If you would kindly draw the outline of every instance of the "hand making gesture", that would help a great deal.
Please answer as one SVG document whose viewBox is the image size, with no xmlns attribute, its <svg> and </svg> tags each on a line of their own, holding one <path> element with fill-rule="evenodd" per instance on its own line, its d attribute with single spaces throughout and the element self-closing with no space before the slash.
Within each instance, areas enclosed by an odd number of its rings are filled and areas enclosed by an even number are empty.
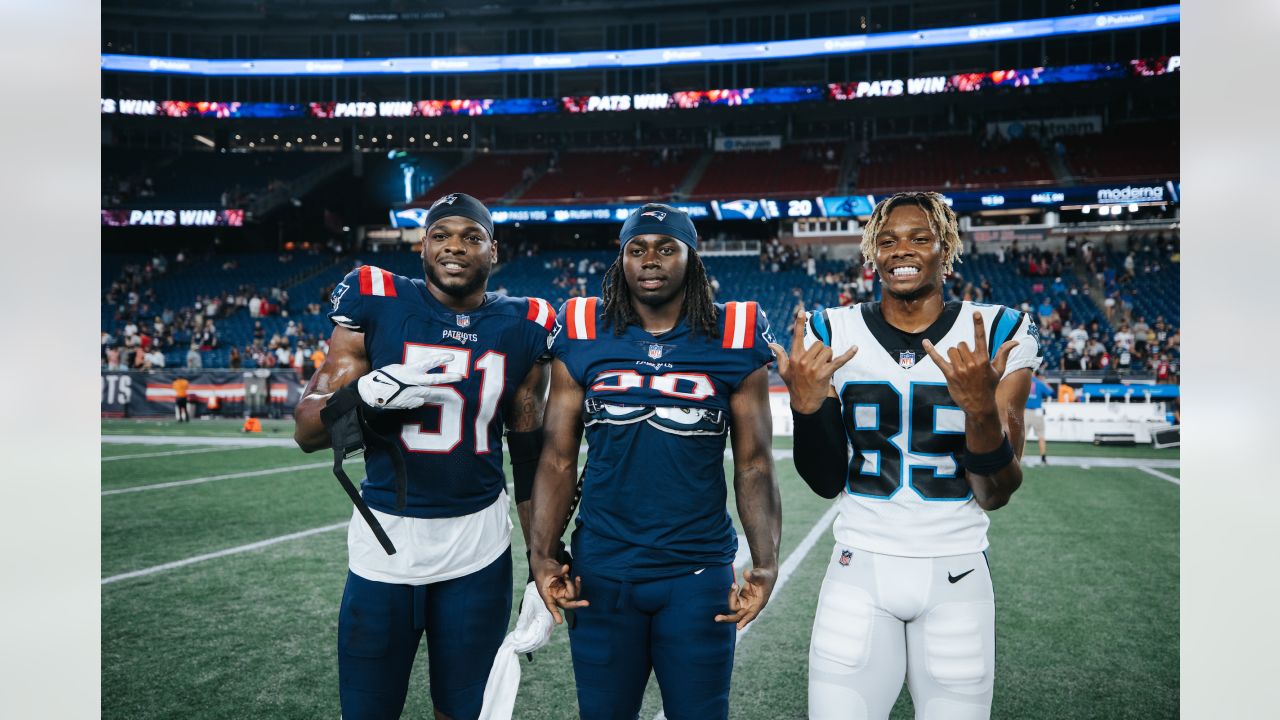
<svg viewBox="0 0 1280 720">
<path fill-rule="evenodd" d="M 840 356 L 833 358 L 833 349 L 821 342 L 814 342 L 807 350 L 804 346 L 804 336 L 807 314 L 802 309 L 796 313 L 790 356 L 778 343 L 769 343 L 778 363 L 778 372 L 788 389 L 793 410 L 801 414 L 811 414 L 819 410 L 828 394 L 831 379 L 835 372 L 853 358 L 859 348 L 853 346 Z"/>
<path fill-rule="evenodd" d="M 714 621 L 724 623 L 735 622 L 738 630 L 742 630 L 761 612 L 768 601 L 776 581 L 776 573 L 771 569 L 754 568 L 745 570 L 741 587 L 735 582 L 732 586 L 729 597 L 730 614 L 715 616 Z"/>
<path fill-rule="evenodd" d="M 548 560 L 537 565 L 533 570 L 535 582 L 540 595 L 558 625 L 564 620 L 560 609 L 575 609 L 588 606 L 589 602 L 581 599 L 581 577 L 570 578 L 570 565 L 560 564 L 553 560 Z"/>
<path fill-rule="evenodd" d="M 926 352 L 944 375 L 951 397 L 964 412 L 971 415 L 986 412 L 994 412 L 996 407 L 995 391 L 1004 372 L 1010 354 L 1017 346 L 1017 341 L 1011 340 L 1004 343 L 997 352 L 994 359 L 990 361 L 984 321 L 980 312 L 973 312 L 975 348 L 972 352 L 966 342 L 962 342 L 947 351 L 949 363 L 927 338 L 922 344 Z"/>
</svg>

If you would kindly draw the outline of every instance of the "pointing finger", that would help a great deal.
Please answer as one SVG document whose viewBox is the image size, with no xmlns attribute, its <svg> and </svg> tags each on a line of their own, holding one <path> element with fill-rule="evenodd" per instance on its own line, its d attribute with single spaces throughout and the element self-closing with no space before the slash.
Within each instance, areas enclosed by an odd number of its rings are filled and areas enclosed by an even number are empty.
<svg viewBox="0 0 1280 720">
<path fill-rule="evenodd" d="M 975 339 L 975 352 L 983 358 L 989 357 L 988 353 L 989 349 L 986 337 L 984 320 L 980 311 L 975 310 L 973 314 Z"/>
<path fill-rule="evenodd" d="M 930 340 L 924 338 L 922 345 L 927 354 L 946 376 L 950 370 L 950 365 L 941 355 Z"/>
<path fill-rule="evenodd" d="M 846 364 L 855 356 L 858 351 L 858 346 L 851 346 L 846 352 L 831 360 L 830 366 L 831 374 Z"/>
<path fill-rule="evenodd" d="M 797 310 L 793 324 L 793 335 L 792 340 L 791 355 L 797 355 L 804 350 L 803 338 L 808 317 L 804 310 Z"/>
</svg>

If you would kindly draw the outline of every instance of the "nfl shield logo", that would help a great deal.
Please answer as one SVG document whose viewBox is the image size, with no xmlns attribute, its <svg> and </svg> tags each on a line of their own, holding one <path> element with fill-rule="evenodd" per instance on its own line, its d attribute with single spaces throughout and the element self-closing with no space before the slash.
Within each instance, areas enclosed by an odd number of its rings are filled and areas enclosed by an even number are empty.
<svg viewBox="0 0 1280 720">
<path fill-rule="evenodd" d="M 852 552 L 849 550 L 843 550 L 839 559 L 839 564 L 843 566 L 848 566 L 852 556 Z"/>
<path fill-rule="evenodd" d="M 899 365 L 904 369 L 911 369 L 914 365 L 916 357 L 915 353 L 911 351 L 903 351 L 899 353 Z"/>
<path fill-rule="evenodd" d="M 652 344 L 648 346 L 648 356 L 652 359 L 658 359 L 662 357 L 665 348 L 659 344 Z"/>
<path fill-rule="evenodd" d="M 458 314 L 456 317 L 456 323 L 458 327 L 463 328 L 468 327 L 470 323 L 470 319 L 469 315 L 462 314 Z"/>
</svg>

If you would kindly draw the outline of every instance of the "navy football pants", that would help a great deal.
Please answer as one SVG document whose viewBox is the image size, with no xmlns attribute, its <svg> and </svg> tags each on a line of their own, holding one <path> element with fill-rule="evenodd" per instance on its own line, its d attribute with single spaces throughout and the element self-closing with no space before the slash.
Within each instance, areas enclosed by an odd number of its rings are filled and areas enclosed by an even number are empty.
<svg viewBox="0 0 1280 720">
<path fill-rule="evenodd" d="M 728 595 L 735 576 L 730 565 L 708 567 L 699 573 L 639 583 L 622 583 L 595 576 L 584 568 L 574 568 L 574 574 L 582 576 L 582 595 L 591 605 L 576 611 L 570 637 L 580 716 L 585 720 L 637 718 L 651 669 L 657 676 L 666 718 L 708 720 L 727 717 L 736 633 L 735 624 L 714 622 L 715 615 L 728 613 Z"/>
<path fill-rule="evenodd" d="M 384 583 L 368 580 L 349 572 L 339 615 L 338 644 L 341 706 L 343 720 L 399 719 L 406 697 L 412 666 L 424 630 L 427 637 L 431 694 L 434 708 L 456 720 L 467 720 L 479 716 L 484 689 L 496 652 L 505 636 L 512 604 L 512 562 L 510 549 L 483 570 L 452 580 L 417 586 Z"/>
</svg>

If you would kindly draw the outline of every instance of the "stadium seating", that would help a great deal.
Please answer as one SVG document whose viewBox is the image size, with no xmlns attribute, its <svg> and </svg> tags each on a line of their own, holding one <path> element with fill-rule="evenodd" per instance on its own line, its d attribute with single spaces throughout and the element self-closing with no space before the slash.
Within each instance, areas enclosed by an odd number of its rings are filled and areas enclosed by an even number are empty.
<svg viewBox="0 0 1280 720">
<path fill-rule="evenodd" d="M 486 203 L 499 201 L 522 181 L 522 176 L 526 167 L 537 168 L 546 164 L 547 153 L 531 153 L 499 154 L 477 153 L 473 158 L 445 177 L 409 205 L 424 208 L 442 195 L 453 192 L 462 192 L 473 196 Z"/>
<path fill-rule="evenodd" d="M 286 185 L 336 158 L 330 153 L 287 152 L 253 153 L 222 153 L 189 151 L 166 160 L 154 162 L 147 166 L 146 173 L 154 181 L 154 195 L 147 197 L 134 196 L 120 204 L 125 208 L 159 207 L 220 208 L 223 192 L 238 189 L 241 196 L 262 195 L 271 187 L 280 184 Z"/>
<path fill-rule="evenodd" d="M 520 195 L 520 203 L 563 202 L 607 202 L 630 197 L 665 198 L 671 195 L 687 175 L 697 156 L 691 151 L 662 162 L 655 151 L 627 151 L 623 152 L 566 152 L 558 160 L 557 169 L 544 174 Z"/>
<path fill-rule="evenodd" d="M 1111 180 L 1166 179 L 1179 176 L 1179 123 L 1158 122 L 1109 126 L 1103 133 L 1060 138 L 1066 150 L 1066 161 L 1071 172 L 1078 179 L 1107 179 Z"/>
<path fill-rule="evenodd" d="M 738 197 L 763 197 L 802 194 L 831 194 L 837 190 L 843 151 L 843 145 L 824 143 L 788 145 L 778 151 L 716 152 L 691 193 L 692 199 L 730 199 Z M 832 151 L 833 160 L 826 160 L 827 149 Z"/>
<path fill-rule="evenodd" d="M 856 188 L 859 193 L 879 193 L 904 190 L 931 190 L 1045 184 L 1054 183 L 1054 176 L 1046 157 L 1035 141 L 1028 139 L 983 143 L 965 135 L 927 139 L 905 138 L 878 140 L 873 143 L 858 173 Z"/>
</svg>

